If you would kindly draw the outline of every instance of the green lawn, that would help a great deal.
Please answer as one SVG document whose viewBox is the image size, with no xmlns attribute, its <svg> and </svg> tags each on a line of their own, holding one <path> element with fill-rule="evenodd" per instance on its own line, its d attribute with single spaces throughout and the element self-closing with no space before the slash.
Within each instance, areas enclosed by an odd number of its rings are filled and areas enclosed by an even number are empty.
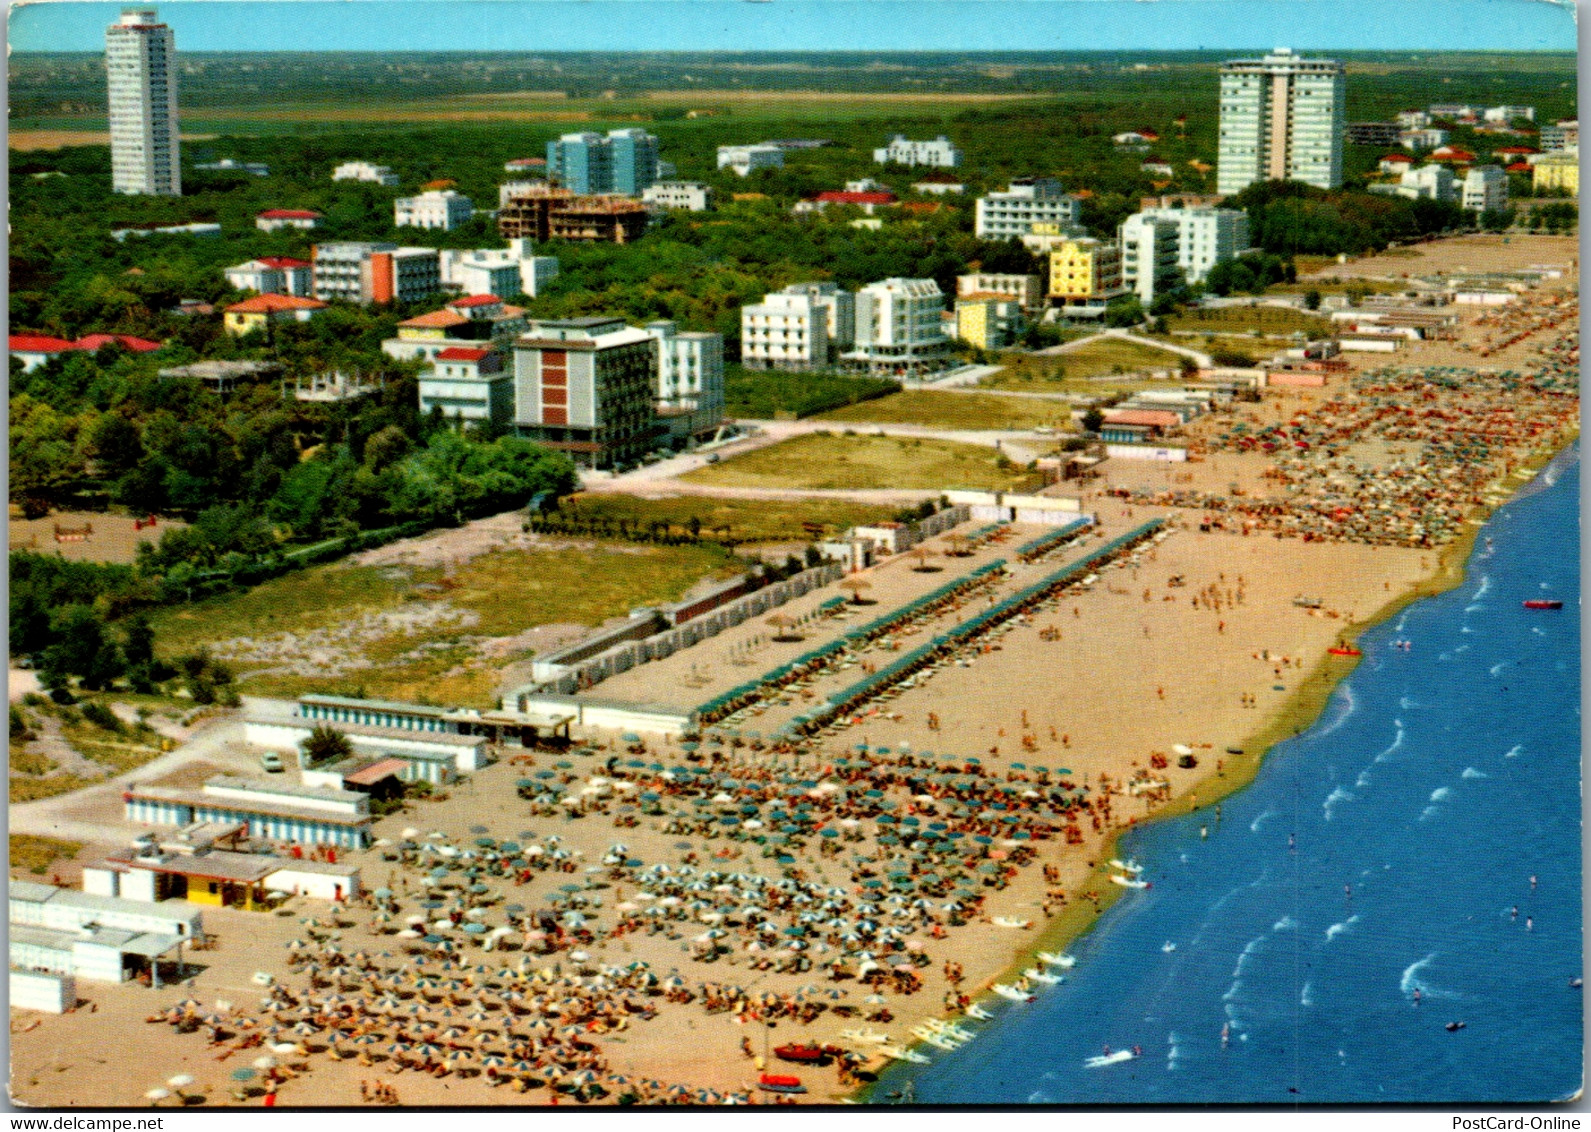
<svg viewBox="0 0 1591 1132">
<path fill-rule="evenodd" d="M 686 474 L 683 479 L 726 487 L 821 489 L 953 489 L 1014 490 L 1024 486 L 1031 477 L 991 448 L 978 445 L 915 438 L 843 435 L 822 432 L 796 437 Z"/>
<path fill-rule="evenodd" d="M 239 638 L 265 639 L 285 633 L 330 640 L 357 653 L 367 666 L 332 676 L 270 671 L 243 680 L 239 690 L 252 694 L 294 696 L 308 691 L 357 690 L 372 696 L 471 706 L 490 706 L 504 663 L 530 654 L 485 657 L 470 638 L 511 636 L 542 624 L 598 624 L 640 606 L 676 600 L 703 578 L 725 576 L 737 569 L 733 558 L 718 546 L 653 547 L 597 542 L 581 538 L 573 546 L 540 550 L 499 550 L 465 561 L 453 569 L 327 565 L 279 578 L 248 591 L 162 612 L 153 621 L 163 654 L 178 655 Z M 432 600 L 475 615 L 475 623 L 401 626 L 382 632 L 354 632 L 366 615 L 420 609 Z M 241 677 L 272 664 L 263 657 L 229 661 Z"/>
<path fill-rule="evenodd" d="M 1330 322 L 1328 318 L 1295 309 L 1258 306 L 1230 308 L 1216 310 L 1194 309 L 1165 318 L 1168 330 L 1206 331 L 1216 334 L 1243 334 L 1257 330 L 1264 334 L 1290 334 L 1301 331 L 1315 338 L 1330 332 Z"/>
<path fill-rule="evenodd" d="M 821 414 L 818 419 L 845 422 L 903 423 L 955 429 L 987 429 L 1010 430 L 1047 426 L 1070 431 L 1070 404 L 1066 401 L 940 391 L 908 391 Z"/>
</svg>

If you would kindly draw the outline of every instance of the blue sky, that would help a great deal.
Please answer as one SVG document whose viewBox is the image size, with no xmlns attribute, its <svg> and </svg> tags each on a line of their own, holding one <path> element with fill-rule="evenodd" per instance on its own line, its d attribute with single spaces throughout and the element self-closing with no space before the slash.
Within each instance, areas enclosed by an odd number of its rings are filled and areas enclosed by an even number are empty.
<svg viewBox="0 0 1591 1132">
<path fill-rule="evenodd" d="M 156 0 L 161 16 L 175 31 L 179 50 L 871 50 L 1054 50 L 1259 49 L 1282 44 L 1303 50 L 1412 49 L 1574 50 L 1576 36 L 1572 10 L 1552 0 L 769 0 L 434 0 Z M 45 0 L 11 8 L 9 44 L 16 51 L 102 51 L 104 30 L 124 4 Z"/>
</svg>

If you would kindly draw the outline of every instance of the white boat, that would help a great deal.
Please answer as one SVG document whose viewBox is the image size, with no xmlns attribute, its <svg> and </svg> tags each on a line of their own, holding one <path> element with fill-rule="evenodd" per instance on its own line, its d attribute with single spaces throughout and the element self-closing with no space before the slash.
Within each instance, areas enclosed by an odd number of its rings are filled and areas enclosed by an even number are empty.
<svg viewBox="0 0 1591 1132">
<path fill-rule="evenodd" d="M 1100 1068 L 1134 1059 L 1136 1055 L 1130 1050 L 1121 1050 L 1105 1055 L 1085 1059 L 1084 1066 L 1088 1068 Z"/>
<path fill-rule="evenodd" d="M 1066 954 L 1057 955 L 1049 952 L 1039 952 L 1036 957 L 1046 964 L 1068 970 L 1076 964 L 1076 958 Z"/>
<path fill-rule="evenodd" d="M 980 1005 L 975 1003 L 968 1006 L 965 1013 L 970 1017 L 979 1020 L 991 1020 L 994 1016 Z"/>
<path fill-rule="evenodd" d="M 1023 976 L 1028 979 L 1049 985 L 1055 985 L 1064 981 L 1065 976 L 1056 976 L 1040 970 L 1035 966 L 1023 970 Z"/>
<path fill-rule="evenodd" d="M 878 1047 L 878 1052 L 893 1059 L 905 1061 L 916 1064 L 928 1064 L 930 1059 L 923 1055 L 891 1044 L 886 1044 Z"/>
<path fill-rule="evenodd" d="M 850 1029 L 842 1032 L 841 1036 L 849 1041 L 866 1044 L 880 1044 L 890 1041 L 889 1035 L 871 1031 Z"/>
<path fill-rule="evenodd" d="M 994 917 L 992 921 L 995 925 L 1009 928 L 1028 929 L 1031 925 L 1031 920 L 1022 920 L 1009 917 Z"/>
<path fill-rule="evenodd" d="M 936 1032 L 948 1037 L 952 1040 L 960 1042 L 970 1041 L 977 1035 L 973 1032 L 965 1029 L 956 1024 L 947 1022 L 941 1019 L 932 1018 L 923 1023 Z"/>
<path fill-rule="evenodd" d="M 915 1027 L 910 1031 L 913 1036 L 926 1043 L 942 1050 L 953 1050 L 959 1044 L 947 1036 L 936 1032 L 924 1025 Z"/>
<path fill-rule="evenodd" d="M 1119 886 L 1136 889 L 1143 889 L 1148 887 L 1150 882 L 1145 881 L 1125 876 L 1117 875 L 1113 874 L 1110 878 L 1111 881 Z"/>
<path fill-rule="evenodd" d="M 1161 950 L 1166 953 L 1169 953 L 1175 951 L 1177 947 L 1176 943 L 1171 941 L 1166 941 L 1163 945 Z"/>
<path fill-rule="evenodd" d="M 1012 1001 L 1025 1002 L 1031 1001 L 1033 996 L 1026 992 L 1004 984 L 996 983 L 991 989 L 997 994 Z"/>
<path fill-rule="evenodd" d="M 1139 874 L 1143 871 L 1143 867 L 1131 861 L 1126 862 L 1113 858 L 1108 863 L 1110 867 L 1135 875 Z"/>
</svg>

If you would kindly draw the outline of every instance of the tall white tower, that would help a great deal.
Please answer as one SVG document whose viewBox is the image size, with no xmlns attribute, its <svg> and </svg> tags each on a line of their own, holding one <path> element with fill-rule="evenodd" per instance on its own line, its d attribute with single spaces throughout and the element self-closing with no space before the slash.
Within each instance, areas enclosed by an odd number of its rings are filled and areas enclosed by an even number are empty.
<svg viewBox="0 0 1591 1132">
<path fill-rule="evenodd" d="M 181 195 L 174 37 L 170 27 L 160 23 L 155 9 L 128 8 L 106 32 L 106 59 L 114 191 L 132 194 Z"/>
<path fill-rule="evenodd" d="M 1286 48 L 1278 48 L 1262 59 L 1229 61 L 1220 67 L 1220 126 L 1217 191 L 1223 195 L 1235 194 L 1258 180 L 1292 180 L 1327 189 L 1339 187 L 1342 179 L 1343 141 L 1344 66 L 1336 60 L 1303 59 Z"/>
</svg>

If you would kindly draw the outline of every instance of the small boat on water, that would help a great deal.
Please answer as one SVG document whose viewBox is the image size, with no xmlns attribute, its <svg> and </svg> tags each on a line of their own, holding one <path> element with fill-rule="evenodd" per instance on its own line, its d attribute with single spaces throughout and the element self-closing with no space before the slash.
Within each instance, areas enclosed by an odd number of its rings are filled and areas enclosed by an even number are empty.
<svg viewBox="0 0 1591 1132">
<path fill-rule="evenodd" d="M 1163 953 L 1169 953 L 1175 951 L 1177 947 L 1176 943 L 1172 941 L 1167 941 L 1163 944 L 1161 949 Z"/>
<path fill-rule="evenodd" d="M 1026 992 L 1005 984 L 995 983 L 991 989 L 997 994 L 1012 1001 L 1023 1002 L 1034 1002 L 1034 996 Z"/>
<path fill-rule="evenodd" d="M 916 1026 L 910 1031 L 914 1037 L 928 1044 L 945 1051 L 954 1050 L 960 1044 L 947 1035 L 939 1033 L 925 1026 Z"/>
<path fill-rule="evenodd" d="M 1036 957 L 1047 965 L 1068 969 L 1074 966 L 1076 962 L 1075 957 L 1065 954 L 1058 955 L 1046 952 L 1039 952 Z"/>
<path fill-rule="evenodd" d="M 994 1017 L 987 1009 L 975 1003 L 968 1006 L 966 1010 L 967 1016 L 979 1020 L 990 1020 Z"/>
<path fill-rule="evenodd" d="M 961 1042 L 971 1041 L 977 1034 L 953 1023 L 936 1018 L 929 1018 L 924 1024 L 935 1032 L 947 1037 L 954 1041 Z"/>
<path fill-rule="evenodd" d="M 1138 878 L 1112 874 L 1110 880 L 1114 883 L 1123 887 L 1135 889 L 1145 889 L 1149 887 L 1151 882 L 1144 881 Z"/>
<path fill-rule="evenodd" d="M 786 1075 L 762 1074 L 759 1081 L 759 1088 L 765 1091 L 786 1094 L 805 1094 L 807 1090 L 798 1077 Z"/>
<path fill-rule="evenodd" d="M 1025 978 L 1048 985 L 1054 985 L 1064 982 L 1065 977 L 1053 975 L 1040 970 L 1035 966 L 1031 966 L 1022 972 Z"/>
<path fill-rule="evenodd" d="M 1563 601 L 1554 599 L 1529 599 L 1522 602 L 1524 608 L 1534 610 L 1558 610 L 1563 608 Z"/>
<path fill-rule="evenodd" d="M 1131 1049 L 1115 1051 L 1111 1053 L 1085 1059 L 1084 1066 L 1088 1068 L 1100 1068 L 1134 1059 L 1137 1055 Z"/>
<path fill-rule="evenodd" d="M 1143 871 L 1143 867 L 1131 861 L 1125 862 L 1113 857 L 1108 863 L 1110 867 L 1117 869 L 1136 875 Z M 1183 750 L 1176 753 L 1185 753 Z"/>
</svg>

